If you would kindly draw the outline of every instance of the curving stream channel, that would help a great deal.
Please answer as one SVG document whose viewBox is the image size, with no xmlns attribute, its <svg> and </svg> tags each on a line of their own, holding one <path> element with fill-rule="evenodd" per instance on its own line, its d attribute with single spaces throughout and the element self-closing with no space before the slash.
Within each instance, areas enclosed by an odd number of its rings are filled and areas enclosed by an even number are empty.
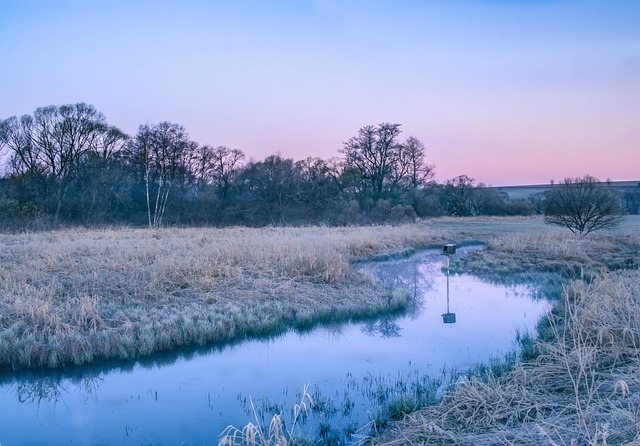
<svg viewBox="0 0 640 446">
<path fill-rule="evenodd" d="M 505 287 L 488 284 L 472 276 L 456 275 L 450 277 L 449 308 L 447 312 L 447 279 L 443 269 L 445 257 L 435 250 L 426 250 L 404 259 L 363 264 L 360 268 L 393 286 L 403 288 L 414 297 L 407 313 L 358 322 L 320 326 L 304 333 L 290 331 L 280 336 L 170 355 L 122 365 L 112 364 L 47 374 L 0 377 L 0 446 L 35 444 L 70 445 L 217 445 L 222 431 L 230 424 L 240 427 L 257 419 L 267 424 L 274 412 L 280 411 L 291 427 L 291 407 L 301 401 L 303 387 L 318 405 L 298 427 L 298 434 L 315 437 L 331 428 L 337 432 L 351 432 L 375 419 L 382 406 L 403 392 L 417 389 L 433 391 L 434 383 L 424 376 L 443 377 L 443 370 L 462 370 L 504 355 L 517 349 L 516 332 L 533 332 L 540 317 L 551 308 L 551 301 L 536 296 L 540 292 L 530 285 Z M 444 313 L 455 314 L 455 323 L 444 323 Z M 477 247 L 458 249 L 458 256 Z"/>
</svg>

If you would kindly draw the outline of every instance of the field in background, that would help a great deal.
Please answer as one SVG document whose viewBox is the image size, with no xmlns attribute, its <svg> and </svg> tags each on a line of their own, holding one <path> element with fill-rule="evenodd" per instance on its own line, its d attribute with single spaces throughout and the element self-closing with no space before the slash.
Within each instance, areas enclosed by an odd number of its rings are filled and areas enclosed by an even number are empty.
<svg viewBox="0 0 640 446">
<path fill-rule="evenodd" d="M 511 201 L 521 199 L 527 200 L 530 196 L 550 190 L 554 186 L 550 184 L 546 184 L 542 185 L 530 185 L 514 186 L 492 187 L 494 189 L 506 193 Z M 629 190 L 636 189 L 637 190 L 640 185 L 640 181 L 614 181 L 609 183 L 603 183 L 620 192 L 624 192 Z"/>
</svg>

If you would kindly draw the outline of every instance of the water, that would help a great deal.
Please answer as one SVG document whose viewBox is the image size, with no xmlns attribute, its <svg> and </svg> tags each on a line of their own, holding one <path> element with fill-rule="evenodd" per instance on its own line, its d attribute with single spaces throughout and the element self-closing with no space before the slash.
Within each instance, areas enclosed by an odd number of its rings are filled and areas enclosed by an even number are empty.
<svg viewBox="0 0 640 446">
<path fill-rule="evenodd" d="M 381 395 L 380 388 L 398 381 L 417 382 L 424 373 L 439 377 L 444 367 L 461 370 L 499 357 L 517 348 L 515 332 L 533 332 L 538 318 L 552 307 L 549 301 L 532 297 L 537 291 L 531 286 L 502 287 L 485 283 L 471 276 L 455 275 L 450 278 L 449 313 L 456 313 L 456 323 L 444 324 L 442 314 L 447 312 L 446 276 L 443 272 L 443 256 L 434 251 L 426 251 L 406 259 L 362 265 L 364 270 L 381 278 L 387 283 L 403 287 L 414 297 L 408 313 L 401 316 L 385 316 L 365 322 L 321 326 L 305 333 L 289 332 L 275 338 L 247 341 L 233 345 L 200 350 L 123 365 L 109 365 L 44 375 L 0 378 L 0 444 L 4 446 L 25 444 L 80 445 L 216 445 L 221 432 L 230 424 L 240 427 L 255 420 L 251 410 L 251 401 L 263 420 L 270 419 L 272 410 L 283 410 L 287 419 L 291 406 L 300 401 L 302 388 L 307 385 L 314 399 L 327 401 L 337 409 L 331 418 L 329 412 L 312 414 L 300 433 L 314 436 L 320 422 L 339 428 L 362 426 L 375 417 Z"/>
</svg>

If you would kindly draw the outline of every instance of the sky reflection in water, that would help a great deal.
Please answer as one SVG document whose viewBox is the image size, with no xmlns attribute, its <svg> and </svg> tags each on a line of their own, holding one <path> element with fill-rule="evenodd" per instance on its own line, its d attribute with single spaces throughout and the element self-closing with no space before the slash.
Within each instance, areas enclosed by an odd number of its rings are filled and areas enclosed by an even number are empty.
<svg viewBox="0 0 640 446">
<path fill-rule="evenodd" d="M 259 411 L 273 404 L 292 405 L 299 401 L 299 392 L 307 384 L 339 399 L 347 387 L 378 377 L 391 381 L 400 375 L 409 377 L 421 373 L 439 375 L 444 367 L 463 369 L 514 350 L 516 331 L 533 331 L 538 318 L 552 307 L 548 300 L 533 299 L 534 289 L 529 286 L 504 287 L 487 284 L 471 276 L 453 275 L 450 284 L 450 312 L 456 314 L 456 324 L 444 324 L 441 316 L 447 310 L 446 277 L 443 273 L 443 256 L 433 250 L 419 253 L 411 258 L 363 265 L 363 269 L 390 284 L 403 287 L 415 297 L 408 314 L 360 323 L 323 326 L 306 333 L 291 332 L 266 340 L 251 340 L 207 353 L 178 357 L 164 365 L 160 361 L 101 371 L 84 370 L 70 375 L 6 379 L 0 388 L 0 444 L 146 445 L 217 444 L 220 432 L 230 424 L 240 427 L 253 420 L 242 403 L 251 397 Z M 366 399 L 353 396 L 354 410 L 349 419 L 332 419 L 331 424 L 366 423 L 375 410 Z"/>
</svg>

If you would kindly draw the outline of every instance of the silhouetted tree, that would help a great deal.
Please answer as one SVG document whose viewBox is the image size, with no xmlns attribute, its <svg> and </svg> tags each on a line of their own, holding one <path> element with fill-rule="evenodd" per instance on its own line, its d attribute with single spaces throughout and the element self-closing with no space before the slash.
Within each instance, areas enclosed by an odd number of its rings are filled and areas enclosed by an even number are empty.
<svg viewBox="0 0 640 446">
<path fill-rule="evenodd" d="M 382 123 L 376 127 L 369 125 L 361 128 L 356 136 L 348 140 L 341 151 L 345 157 L 345 169 L 352 171 L 360 177 L 362 184 L 360 194 L 365 201 L 370 198 L 374 204 L 383 197 L 384 189 L 392 180 L 392 174 L 394 170 L 394 164 L 398 158 L 401 146 L 397 139 L 400 133 L 400 124 Z"/>
<path fill-rule="evenodd" d="M 479 211 L 477 207 L 475 185 L 475 179 L 469 177 L 465 175 L 461 175 L 450 180 L 447 180 L 441 191 L 441 203 L 446 212 L 454 216 L 470 216 L 477 215 Z"/>
<path fill-rule="evenodd" d="M 620 221 L 624 214 L 618 198 L 613 190 L 600 183 L 598 179 L 589 175 L 579 178 L 567 178 L 561 183 L 547 192 L 545 211 L 545 220 L 549 223 L 566 227 L 572 232 L 584 236 L 595 230 L 613 227 Z"/>
<path fill-rule="evenodd" d="M 405 185 L 413 189 L 421 188 L 426 186 L 433 180 L 435 172 L 434 166 L 426 162 L 426 150 L 422 141 L 415 137 L 411 136 L 401 145 L 397 160 L 394 164 L 395 176 L 399 181 L 403 181 Z"/>
<path fill-rule="evenodd" d="M 528 197 L 528 200 L 532 208 L 536 214 L 540 215 L 544 214 L 546 196 L 545 192 L 538 192 Z"/>
<path fill-rule="evenodd" d="M 433 176 L 433 166 L 426 163 L 424 143 L 414 137 L 409 137 L 405 143 L 401 143 L 398 139 L 400 132 L 400 124 L 381 123 L 376 127 L 369 125 L 361 128 L 357 136 L 349 139 L 341 150 L 344 155 L 344 169 L 343 174 L 345 189 L 351 190 L 359 200 L 360 207 L 366 210 L 371 210 L 376 207 L 380 208 L 377 203 L 383 198 L 389 200 L 383 207 L 408 204 L 402 195 L 412 195 L 411 191 L 426 186 Z"/>
<path fill-rule="evenodd" d="M 297 162 L 296 161 L 295 166 L 299 173 L 300 177 L 300 191 L 298 197 L 299 205 L 301 214 L 299 219 L 314 222 L 332 220 L 334 211 L 340 198 L 339 178 L 340 174 L 338 164 L 333 160 L 326 161 L 319 158 L 308 158 Z"/>
<path fill-rule="evenodd" d="M 190 173 L 189 167 L 193 152 L 198 145 L 189 140 L 187 132 L 183 126 L 166 122 L 162 122 L 155 125 L 141 125 L 136 135 L 129 144 L 128 149 L 130 159 L 142 169 L 143 174 L 148 223 L 149 227 L 157 227 L 161 225 L 169 202 L 169 196 L 176 183 L 187 180 Z"/>
<path fill-rule="evenodd" d="M 74 182 L 78 180 L 82 165 L 91 155 L 108 154 L 118 146 L 123 138 L 123 134 L 117 129 L 106 124 L 105 116 L 92 106 L 84 103 L 79 103 L 59 106 L 50 106 L 38 108 L 32 115 L 25 115 L 19 118 L 13 116 L 0 123 L 0 138 L 3 144 L 11 150 L 9 165 L 10 175 L 43 187 L 42 195 L 53 199 L 53 213 L 57 221 L 65 202 L 70 188 Z"/>
<path fill-rule="evenodd" d="M 231 149 L 225 146 L 219 146 L 211 151 L 211 161 L 209 165 L 209 174 L 212 181 L 215 185 L 219 198 L 224 202 L 228 199 L 230 190 L 236 180 L 244 161 L 245 155 L 241 150 L 235 149 Z"/>
<path fill-rule="evenodd" d="M 258 218 L 262 218 L 262 222 L 274 225 L 285 225 L 290 212 L 299 197 L 301 180 L 299 170 L 291 159 L 283 158 L 279 155 L 270 155 L 262 161 L 249 163 L 242 171 L 239 178 L 242 189 L 241 199 L 246 210 L 245 218 L 254 224 Z"/>
<path fill-rule="evenodd" d="M 636 215 L 640 214 L 640 184 L 639 184 L 633 188 L 629 188 L 628 190 L 624 191 L 622 198 L 623 204 L 626 210 L 629 214 Z"/>
</svg>

